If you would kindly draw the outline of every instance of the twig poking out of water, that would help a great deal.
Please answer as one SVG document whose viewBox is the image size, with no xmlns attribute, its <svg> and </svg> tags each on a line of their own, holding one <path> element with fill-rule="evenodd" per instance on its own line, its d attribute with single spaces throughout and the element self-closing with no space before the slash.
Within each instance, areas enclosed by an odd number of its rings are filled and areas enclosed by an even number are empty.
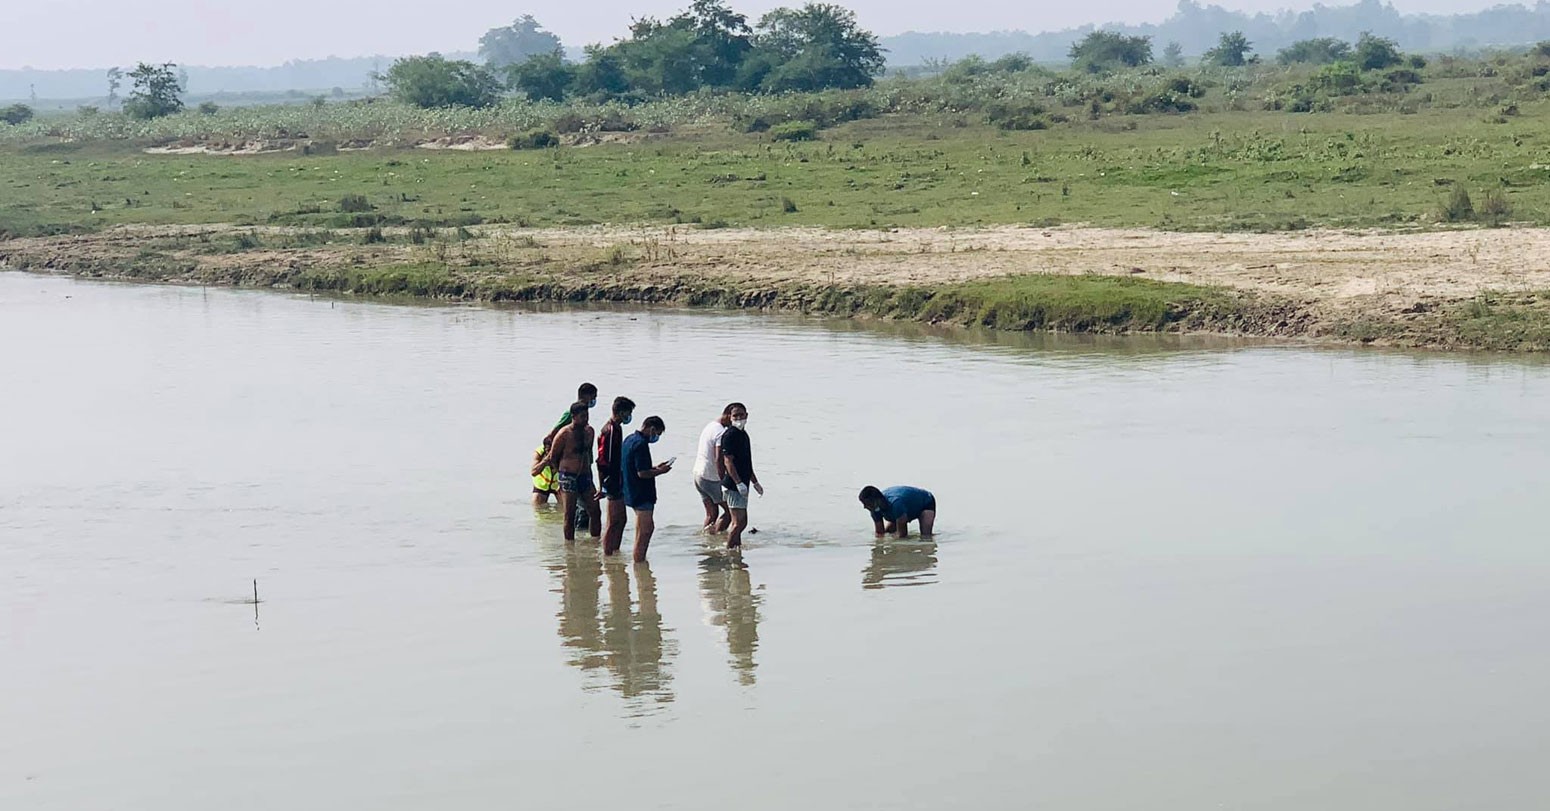
<svg viewBox="0 0 1550 811">
<path fill-rule="evenodd" d="M 253 601 L 255 605 L 260 602 L 258 592 L 257 582 L 255 578 L 253 581 L 254 599 Z"/>
</svg>

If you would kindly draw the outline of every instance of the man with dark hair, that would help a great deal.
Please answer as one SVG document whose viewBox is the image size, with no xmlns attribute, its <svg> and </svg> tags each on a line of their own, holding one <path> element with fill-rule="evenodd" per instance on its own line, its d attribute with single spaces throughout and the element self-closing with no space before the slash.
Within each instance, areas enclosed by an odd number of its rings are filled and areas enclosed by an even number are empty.
<svg viewBox="0 0 1550 811">
<path fill-rule="evenodd" d="M 924 489 L 908 486 L 896 486 L 882 490 L 869 484 L 859 492 L 859 501 L 871 513 L 876 534 L 880 537 L 893 532 L 900 540 L 908 537 L 908 522 L 918 520 L 921 537 L 928 539 L 932 537 L 937 506 L 934 495 Z"/>
<path fill-rule="evenodd" d="M 733 403 L 726 406 L 719 418 L 707 424 L 699 437 L 697 454 L 694 469 L 695 486 L 706 512 L 703 530 L 718 533 L 726 530 L 732 521 L 721 482 L 723 474 L 720 447 L 721 436 L 731 424 L 731 415 L 734 409 L 741 407 L 741 403 Z"/>
<path fill-rule="evenodd" d="M 544 467 L 533 473 L 533 504 L 542 505 L 547 503 L 551 493 L 558 493 L 558 486 L 554 468 Z M 543 439 L 539 448 L 535 449 L 534 461 L 542 459 L 548 453 L 557 433 L 571 422 L 571 414 L 568 408 Z M 578 386 L 577 401 L 587 404 L 588 408 L 595 407 L 598 391 L 597 387 L 588 381 Z"/>
<path fill-rule="evenodd" d="M 602 531 L 592 472 L 592 449 L 595 433 L 589 425 L 589 408 L 586 401 L 578 401 L 570 407 L 570 423 L 559 430 L 554 436 L 547 454 L 534 465 L 533 472 L 536 476 L 543 467 L 552 467 L 557 473 L 560 509 L 563 515 L 563 534 L 566 541 L 573 541 L 578 503 L 583 508 L 592 538 L 598 538 Z"/>
<path fill-rule="evenodd" d="M 632 421 L 635 404 L 629 397 L 615 397 L 612 405 L 611 418 L 604 426 L 598 437 L 597 461 L 601 492 L 607 499 L 606 527 L 603 534 L 603 551 L 605 555 L 613 555 L 620 549 L 627 516 L 626 507 L 624 502 L 623 459 L 624 426 Z"/>
<path fill-rule="evenodd" d="M 641 429 L 625 439 L 622 448 L 622 470 L 624 503 L 636 512 L 636 537 L 633 557 L 635 562 L 644 562 L 654 530 L 654 509 L 657 499 L 655 479 L 671 470 L 673 460 L 653 466 L 650 445 L 657 442 L 665 431 L 665 424 L 659 416 L 650 416 L 645 420 Z"/>
<path fill-rule="evenodd" d="M 750 439 L 746 431 L 748 411 L 742 403 L 734 403 L 728 407 L 730 425 L 721 436 L 720 447 L 723 473 L 722 484 L 726 503 L 732 517 L 728 539 L 728 549 L 740 548 L 742 542 L 742 535 L 748 524 L 748 494 L 751 487 L 762 496 L 764 490 L 753 467 Z"/>
</svg>

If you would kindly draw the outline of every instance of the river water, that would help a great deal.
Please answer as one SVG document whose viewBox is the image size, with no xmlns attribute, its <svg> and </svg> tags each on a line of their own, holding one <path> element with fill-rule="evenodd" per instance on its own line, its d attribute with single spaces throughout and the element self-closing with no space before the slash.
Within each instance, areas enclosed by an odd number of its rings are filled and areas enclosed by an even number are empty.
<svg viewBox="0 0 1550 811">
<path fill-rule="evenodd" d="M 254 292 L 112 285 L 0 273 L 0 809 L 287 809 L 731 808 L 1388 809 L 1540 808 L 1550 802 L 1544 759 L 1550 739 L 1550 550 L 1547 545 L 1550 367 L 1517 359 L 1152 341 L 952 336 L 774 317 L 663 311 L 550 311 L 389 305 Z M 588 541 L 566 548 L 553 511 L 532 508 L 524 475 L 530 450 L 585 379 L 667 422 L 657 454 L 686 460 L 662 482 L 650 566 L 601 559 Z M 754 500 L 747 552 L 732 559 L 705 543 L 689 473 L 695 436 L 728 399 L 745 400 L 766 497 Z M 940 502 L 935 542 L 877 542 L 853 494 L 865 483 L 927 486 Z"/>
</svg>

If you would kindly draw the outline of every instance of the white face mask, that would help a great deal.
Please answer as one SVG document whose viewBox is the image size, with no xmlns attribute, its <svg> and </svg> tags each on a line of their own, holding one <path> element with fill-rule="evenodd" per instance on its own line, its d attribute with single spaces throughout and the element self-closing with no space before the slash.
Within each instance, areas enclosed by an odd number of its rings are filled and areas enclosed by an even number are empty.
<svg viewBox="0 0 1550 811">
<path fill-rule="evenodd" d="M 737 428 L 741 430 L 746 428 L 747 422 L 747 418 L 743 418 L 741 419 L 736 419 L 732 420 L 732 425 Z"/>
</svg>

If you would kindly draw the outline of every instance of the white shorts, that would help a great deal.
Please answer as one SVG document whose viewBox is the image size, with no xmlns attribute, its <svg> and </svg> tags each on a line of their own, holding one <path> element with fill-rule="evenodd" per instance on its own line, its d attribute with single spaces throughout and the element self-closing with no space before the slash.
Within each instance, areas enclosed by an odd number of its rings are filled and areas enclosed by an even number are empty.
<svg viewBox="0 0 1550 811">
<path fill-rule="evenodd" d="M 695 486 L 703 501 L 718 505 L 726 502 L 722 486 L 719 482 L 696 477 Z"/>
<path fill-rule="evenodd" d="M 737 489 L 729 489 L 722 487 L 725 498 L 725 502 L 729 509 L 733 509 L 746 510 L 748 506 L 748 496 L 740 494 Z"/>
</svg>

